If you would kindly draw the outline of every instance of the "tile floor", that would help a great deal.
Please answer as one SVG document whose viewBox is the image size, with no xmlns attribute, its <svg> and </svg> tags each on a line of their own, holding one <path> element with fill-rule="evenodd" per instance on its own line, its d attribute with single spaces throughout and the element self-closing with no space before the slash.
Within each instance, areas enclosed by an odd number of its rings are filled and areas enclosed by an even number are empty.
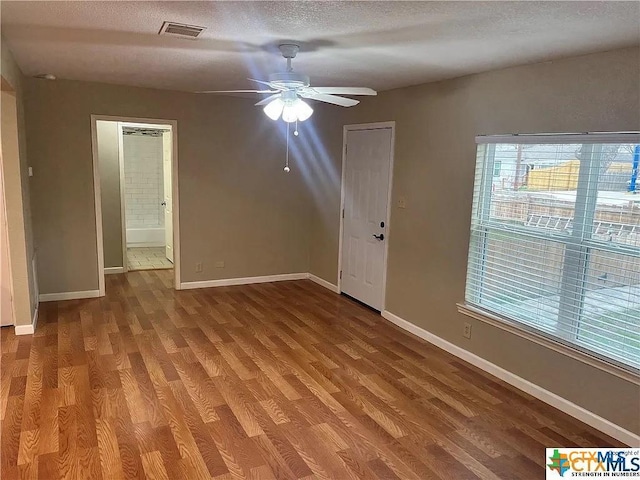
<svg viewBox="0 0 640 480">
<path fill-rule="evenodd" d="M 127 248 L 128 271 L 139 270 L 144 270 L 167 269 L 173 268 L 173 264 L 166 258 L 164 247 L 135 247 L 131 248 Z"/>
</svg>

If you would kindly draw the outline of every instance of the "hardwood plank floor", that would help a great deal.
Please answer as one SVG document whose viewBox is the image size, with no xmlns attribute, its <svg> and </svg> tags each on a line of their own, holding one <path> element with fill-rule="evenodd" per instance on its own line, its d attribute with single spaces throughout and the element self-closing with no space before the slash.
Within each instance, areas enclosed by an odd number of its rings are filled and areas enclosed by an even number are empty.
<svg viewBox="0 0 640 480">
<path fill-rule="evenodd" d="M 152 478 L 157 479 L 312 479 L 531 479 L 544 477 L 544 446 L 598 446 L 621 445 L 614 440 L 399 329 L 357 303 L 306 281 L 182 291 L 173 291 L 171 270 L 138 272 L 108 276 L 106 298 L 42 304 L 36 335 L 16 337 L 8 327 L 1 330 L 0 359 L 1 478 L 84 479 Z"/>
</svg>

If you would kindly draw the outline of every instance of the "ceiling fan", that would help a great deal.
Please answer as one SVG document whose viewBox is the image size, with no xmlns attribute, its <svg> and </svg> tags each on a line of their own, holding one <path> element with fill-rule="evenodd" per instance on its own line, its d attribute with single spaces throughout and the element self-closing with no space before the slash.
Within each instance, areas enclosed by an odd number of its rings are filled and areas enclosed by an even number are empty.
<svg viewBox="0 0 640 480">
<path fill-rule="evenodd" d="M 288 123 L 307 120 L 312 114 L 314 110 L 302 99 L 308 99 L 346 107 L 350 107 L 359 104 L 358 100 L 344 97 L 339 95 L 377 95 L 376 91 L 370 88 L 362 87 L 312 87 L 308 76 L 293 71 L 291 59 L 295 58 L 300 49 L 300 45 L 289 43 L 279 45 L 280 52 L 287 62 L 286 72 L 270 74 L 268 81 L 249 79 L 249 80 L 269 87 L 269 89 L 257 90 L 240 90 L 204 91 L 198 93 L 248 93 L 271 94 L 254 105 L 263 106 L 265 114 L 274 120 L 278 120 L 281 116 L 284 121 Z"/>
</svg>

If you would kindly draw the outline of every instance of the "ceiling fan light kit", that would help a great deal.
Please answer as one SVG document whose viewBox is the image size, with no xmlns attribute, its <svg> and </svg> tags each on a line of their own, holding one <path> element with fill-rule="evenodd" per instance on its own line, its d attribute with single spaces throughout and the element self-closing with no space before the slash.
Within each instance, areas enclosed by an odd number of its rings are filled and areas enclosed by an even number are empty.
<svg viewBox="0 0 640 480">
<path fill-rule="evenodd" d="M 263 110 L 268 117 L 275 121 L 279 119 L 281 115 L 284 122 L 290 123 L 307 120 L 313 114 L 313 110 L 306 102 L 296 97 L 294 93 L 292 98 L 275 98 L 265 106 Z M 291 94 L 294 92 L 284 92 L 284 94 Z"/>
<path fill-rule="evenodd" d="M 274 121 L 278 119 L 281 115 L 284 108 L 284 103 L 281 99 L 277 98 L 272 101 L 265 106 L 263 110 L 266 115 Z"/>
</svg>

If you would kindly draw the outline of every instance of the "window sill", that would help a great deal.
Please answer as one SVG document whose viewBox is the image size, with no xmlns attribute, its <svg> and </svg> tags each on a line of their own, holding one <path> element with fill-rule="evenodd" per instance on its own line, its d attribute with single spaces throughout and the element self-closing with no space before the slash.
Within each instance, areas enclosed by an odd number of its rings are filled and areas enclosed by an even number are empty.
<svg viewBox="0 0 640 480">
<path fill-rule="evenodd" d="M 457 308 L 458 312 L 533 342 L 611 374 L 640 386 L 640 374 L 611 363 L 605 361 L 582 351 L 552 340 L 543 335 L 525 329 L 514 323 L 492 314 L 472 306 L 462 303 L 458 303 Z"/>
</svg>

